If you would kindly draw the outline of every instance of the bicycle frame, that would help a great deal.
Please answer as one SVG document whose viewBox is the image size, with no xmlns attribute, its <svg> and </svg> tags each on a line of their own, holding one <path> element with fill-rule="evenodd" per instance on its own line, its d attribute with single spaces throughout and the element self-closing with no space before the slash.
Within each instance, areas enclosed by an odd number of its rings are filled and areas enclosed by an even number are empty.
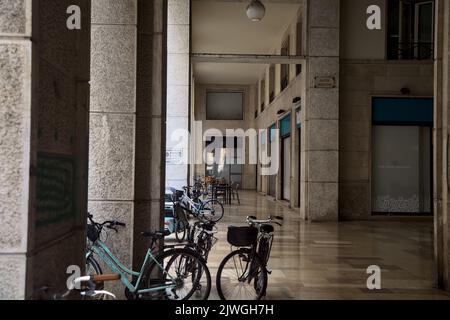
<svg viewBox="0 0 450 320">
<path fill-rule="evenodd" d="M 199 199 L 199 203 L 194 202 L 192 199 L 185 194 L 184 194 L 182 199 L 181 202 L 185 202 L 192 207 L 194 213 L 200 213 L 201 209 L 203 205 L 203 201 Z"/>
<path fill-rule="evenodd" d="M 268 262 L 270 258 L 271 250 L 272 252 L 273 238 L 274 238 L 273 234 L 264 233 L 260 233 L 258 237 L 257 246 L 257 252 L 261 260 L 265 267 L 267 267 Z M 263 237 L 266 241 L 265 246 L 265 248 L 261 248 L 262 242 L 261 244 L 261 239 L 263 239 Z M 261 249 L 266 249 L 267 251 L 263 253 L 266 255 L 262 256 L 261 253 L 260 255 Z"/>
<path fill-rule="evenodd" d="M 140 294 L 155 292 L 176 287 L 175 280 L 172 276 L 165 271 L 163 266 L 157 261 L 150 248 L 148 250 L 141 268 L 140 272 L 136 272 L 126 267 L 109 249 L 105 243 L 100 240 L 97 240 L 86 254 L 86 259 L 93 255 L 95 253 L 113 272 L 121 275 L 121 282 L 128 288 L 130 292 Z M 159 286 L 152 288 L 147 288 L 142 290 L 138 290 L 142 282 L 144 273 L 148 264 L 152 263 L 151 261 L 157 265 L 164 275 L 168 275 L 175 284 Z M 137 277 L 136 285 L 134 285 L 128 280 L 128 276 Z"/>
<path fill-rule="evenodd" d="M 259 233 L 257 243 L 251 247 L 250 252 L 250 261 L 248 261 L 244 270 L 241 277 L 245 282 L 250 283 L 257 275 L 258 270 L 254 265 L 255 257 L 259 258 L 262 264 L 261 268 L 263 268 L 269 273 L 271 272 L 267 270 L 267 264 L 270 257 L 273 241 L 273 234 Z M 267 241 L 265 250 L 267 248 L 266 256 L 260 256 L 259 252 L 260 246 L 260 242 L 262 238 L 265 238 Z M 247 270 L 249 275 L 246 276 Z"/>
<path fill-rule="evenodd" d="M 256 252 L 256 248 L 253 246 L 250 250 L 250 259 L 246 264 L 245 268 L 243 271 L 241 276 L 239 276 L 239 279 L 250 284 L 254 278 L 258 275 L 258 268 L 255 268 L 255 257 L 259 257 L 258 253 Z M 265 269 L 266 268 L 263 264 L 261 267 Z"/>
</svg>

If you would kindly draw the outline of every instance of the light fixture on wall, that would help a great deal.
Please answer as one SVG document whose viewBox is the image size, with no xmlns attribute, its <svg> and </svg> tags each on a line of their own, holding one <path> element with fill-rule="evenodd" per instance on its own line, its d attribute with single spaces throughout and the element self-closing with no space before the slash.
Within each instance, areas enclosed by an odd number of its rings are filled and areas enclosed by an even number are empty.
<svg viewBox="0 0 450 320">
<path fill-rule="evenodd" d="M 264 5 L 261 1 L 257 0 L 252 0 L 250 4 L 247 7 L 246 12 L 248 17 L 251 21 L 258 22 L 262 20 L 265 17 L 266 9 Z"/>
<path fill-rule="evenodd" d="M 411 94 L 411 90 L 409 88 L 405 87 L 403 87 L 403 89 L 402 87 L 400 91 L 403 95 L 407 95 Z"/>
</svg>

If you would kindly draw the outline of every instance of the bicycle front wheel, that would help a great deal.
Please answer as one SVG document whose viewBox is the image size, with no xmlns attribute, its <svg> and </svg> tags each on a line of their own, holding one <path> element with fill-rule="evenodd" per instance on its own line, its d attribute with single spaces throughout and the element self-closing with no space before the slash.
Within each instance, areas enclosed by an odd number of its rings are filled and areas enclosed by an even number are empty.
<svg viewBox="0 0 450 320">
<path fill-rule="evenodd" d="M 86 263 L 86 275 L 92 276 L 95 275 L 99 275 L 103 274 L 103 272 L 100 266 L 100 265 L 95 258 L 92 255 L 87 258 Z M 107 300 L 107 297 L 104 295 L 99 295 L 95 297 L 89 297 L 83 296 L 82 299 L 85 300 Z M 104 290 L 104 283 L 96 283 L 95 288 L 97 290 Z"/>
<path fill-rule="evenodd" d="M 224 213 L 224 209 L 222 203 L 215 199 L 213 199 L 206 201 L 202 206 L 202 210 L 205 215 L 205 218 L 213 222 L 219 222 L 223 217 Z"/>
<path fill-rule="evenodd" d="M 152 265 L 147 272 L 147 279 L 154 279 L 147 282 L 147 288 L 161 288 L 162 298 L 170 300 L 207 300 L 209 296 L 211 288 L 211 278 L 209 270 L 203 259 L 194 251 L 187 249 L 175 249 L 166 251 L 156 258 L 161 267 L 156 264 Z"/>
<path fill-rule="evenodd" d="M 265 294 L 267 286 L 267 272 L 258 256 L 248 249 L 241 249 L 231 253 L 224 259 L 219 267 L 216 279 L 216 283 L 219 296 L 222 300 L 260 300 Z"/>
<path fill-rule="evenodd" d="M 99 275 L 103 274 L 102 270 L 99 263 L 96 260 L 93 256 L 89 256 L 86 261 L 86 275 Z"/>
</svg>

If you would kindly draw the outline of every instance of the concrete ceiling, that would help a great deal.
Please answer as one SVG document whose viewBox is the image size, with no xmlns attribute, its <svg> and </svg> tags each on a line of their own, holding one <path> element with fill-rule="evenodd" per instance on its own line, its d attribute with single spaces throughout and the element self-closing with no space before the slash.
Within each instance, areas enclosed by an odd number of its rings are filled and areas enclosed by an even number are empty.
<svg viewBox="0 0 450 320">
<path fill-rule="evenodd" d="M 192 49 L 194 53 L 251 54 L 272 54 L 274 47 L 278 45 L 290 23 L 296 16 L 301 0 L 262 0 L 266 8 L 266 15 L 262 22 L 251 22 L 246 15 L 246 10 L 249 0 L 194 0 L 192 4 Z M 201 83 L 234 84 L 252 84 L 256 82 L 263 69 L 262 65 L 220 63 L 196 63 L 194 67 L 196 79 Z"/>
<path fill-rule="evenodd" d="M 258 76 L 262 74 L 263 65 L 255 64 L 245 64 L 223 63 L 212 63 L 207 62 L 203 63 L 195 63 L 195 75 L 197 83 L 208 84 L 221 84 L 219 85 L 231 84 L 244 85 L 255 84 L 258 79 Z"/>
</svg>

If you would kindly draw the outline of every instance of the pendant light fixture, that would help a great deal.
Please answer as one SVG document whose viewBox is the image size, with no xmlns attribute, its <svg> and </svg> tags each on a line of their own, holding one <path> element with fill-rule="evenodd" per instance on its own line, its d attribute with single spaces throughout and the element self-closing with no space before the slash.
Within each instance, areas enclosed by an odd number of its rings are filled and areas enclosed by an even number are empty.
<svg viewBox="0 0 450 320">
<path fill-rule="evenodd" d="M 247 15 L 250 20 L 255 22 L 259 22 L 264 18 L 266 11 L 266 9 L 263 3 L 259 0 L 252 0 L 250 4 L 248 6 L 246 10 Z"/>
</svg>

